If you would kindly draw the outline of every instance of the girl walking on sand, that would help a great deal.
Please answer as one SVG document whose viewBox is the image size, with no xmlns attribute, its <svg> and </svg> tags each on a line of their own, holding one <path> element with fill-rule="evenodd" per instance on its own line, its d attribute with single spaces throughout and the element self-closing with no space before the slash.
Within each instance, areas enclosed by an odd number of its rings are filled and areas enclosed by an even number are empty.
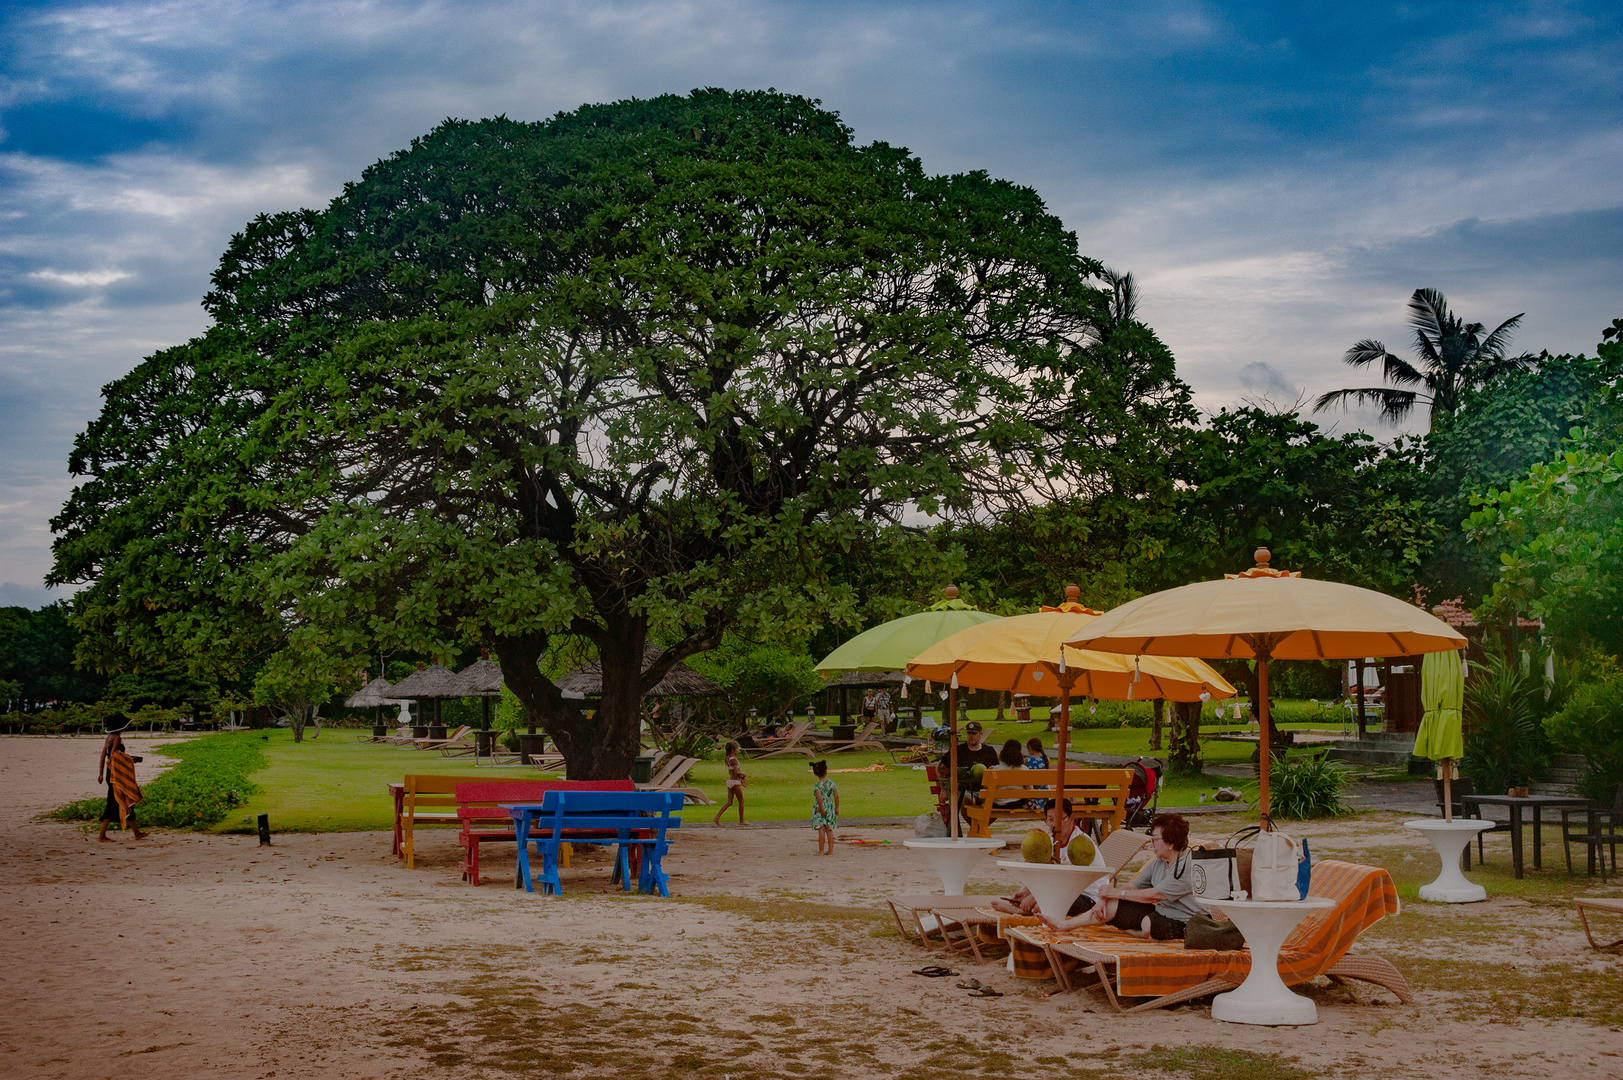
<svg viewBox="0 0 1623 1080">
<path fill-rule="evenodd" d="M 827 760 L 811 762 L 811 769 L 816 779 L 813 789 L 814 803 L 812 820 L 818 836 L 819 855 L 829 855 L 833 853 L 834 831 L 838 824 L 839 804 L 839 794 L 835 782 L 827 777 Z"/>
<path fill-rule="evenodd" d="M 725 760 L 728 773 L 728 778 L 726 782 L 727 800 L 715 816 L 714 823 L 719 825 L 721 817 L 736 799 L 740 824 L 744 824 L 744 790 L 746 778 L 738 757 L 739 745 L 738 741 L 728 741 L 725 745 Z"/>
</svg>

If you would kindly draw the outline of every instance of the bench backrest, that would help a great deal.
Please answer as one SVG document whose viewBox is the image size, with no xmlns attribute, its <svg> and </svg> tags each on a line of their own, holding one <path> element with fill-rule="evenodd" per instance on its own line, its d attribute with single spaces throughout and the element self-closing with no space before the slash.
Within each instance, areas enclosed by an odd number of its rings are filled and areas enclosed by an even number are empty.
<svg viewBox="0 0 1623 1080">
<path fill-rule="evenodd" d="M 402 815 L 409 820 L 420 811 L 428 811 L 437 814 L 444 814 L 455 807 L 457 802 L 455 791 L 457 784 L 467 782 L 465 777 L 434 775 L 406 775 L 403 781 Z"/>
<path fill-rule="evenodd" d="M 507 811 L 494 808 L 503 803 L 541 802 L 547 792 L 558 790 L 620 792 L 635 792 L 635 784 L 629 779 L 622 780 L 554 781 L 536 780 L 514 781 L 464 781 L 454 787 L 455 798 L 462 816 L 471 818 L 488 817 L 493 819 L 509 817 Z M 478 812 L 489 807 L 493 812 L 486 814 Z"/>
<path fill-rule="evenodd" d="M 679 828 L 682 820 L 674 815 L 686 802 L 681 793 L 657 791 L 608 792 L 602 791 L 555 790 L 543 795 L 538 824 L 556 829 L 631 829 L 656 831 L 662 839 L 666 828 Z"/>
<path fill-rule="evenodd" d="M 1020 768 L 988 769 L 982 776 L 982 794 L 984 798 L 1010 799 L 1017 798 L 1053 798 L 1051 791 L 1037 790 L 1043 788 L 1052 789 L 1058 781 L 1058 769 L 1031 770 Z M 1123 800 L 1130 790 L 1134 774 L 1130 769 L 1066 769 L 1066 795 L 1074 800 L 1081 798 Z"/>
</svg>

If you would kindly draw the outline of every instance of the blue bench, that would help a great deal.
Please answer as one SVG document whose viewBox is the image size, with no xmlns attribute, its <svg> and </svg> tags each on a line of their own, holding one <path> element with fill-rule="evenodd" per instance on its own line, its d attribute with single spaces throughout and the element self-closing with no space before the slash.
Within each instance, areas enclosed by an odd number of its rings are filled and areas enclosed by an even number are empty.
<svg viewBox="0 0 1623 1080">
<path fill-rule="evenodd" d="M 662 858 L 669 848 L 667 830 L 680 827 L 681 819 L 674 815 L 683 807 L 684 795 L 673 792 L 623 792 L 562 790 L 545 792 L 541 803 L 504 804 L 513 820 L 518 849 L 518 877 L 532 893 L 538 883 L 543 894 L 561 895 L 559 852 L 561 843 L 617 843 L 615 878 L 627 892 L 631 890 L 631 849 L 640 849 L 637 891 L 668 897 L 668 875 L 662 870 Z M 529 850 L 532 842 L 543 863 L 540 872 L 531 876 Z"/>
</svg>

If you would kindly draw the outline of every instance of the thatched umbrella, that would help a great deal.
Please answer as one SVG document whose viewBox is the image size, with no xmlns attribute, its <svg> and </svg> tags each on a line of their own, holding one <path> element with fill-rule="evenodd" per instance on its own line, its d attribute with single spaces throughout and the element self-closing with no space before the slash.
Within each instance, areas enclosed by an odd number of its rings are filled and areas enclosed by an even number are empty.
<svg viewBox="0 0 1623 1080">
<path fill-rule="evenodd" d="M 381 725 L 381 708 L 402 705 L 409 699 L 398 696 L 387 680 L 380 676 L 372 680 L 344 701 L 344 706 L 354 708 L 374 708 L 374 725 Z"/>
<path fill-rule="evenodd" d="M 661 681 L 644 693 L 643 697 L 701 697 L 718 696 L 725 693 L 724 688 L 679 662 L 672 666 Z M 594 661 L 576 668 L 555 682 L 560 689 L 588 697 L 599 696 L 602 691 L 602 671 L 600 662 Z M 657 646 L 645 645 L 641 668 L 645 673 L 663 652 Z"/>
<path fill-rule="evenodd" d="M 458 675 L 442 665 L 434 664 L 413 672 L 394 685 L 393 691 L 397 697 L 406 698 L 416 701 L 435 701 L 435 725 L 440 723 L 438 704 L 443 699 L 471 696 Z"/>
<path fill-rule="evenodd" d="M 466 695 L 481 698 L 481 730 L 489 732 L 491 724 L 490 699 L 500 697 L 504 683 L 500 667 L 485 656 L 457 674 L 466 691 Z M 488 754 L 488 742 L 483 751 Z"/>
</svg>

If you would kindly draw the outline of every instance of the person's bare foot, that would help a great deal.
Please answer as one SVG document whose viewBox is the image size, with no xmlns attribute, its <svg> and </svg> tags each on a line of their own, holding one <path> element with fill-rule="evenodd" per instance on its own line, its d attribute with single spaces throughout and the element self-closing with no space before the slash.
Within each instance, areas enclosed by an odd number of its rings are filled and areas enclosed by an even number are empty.
<svg viewBox="0 0 1623 1080">
<path fill-rule="evenodd" d="M 1000 912 L 1019 915 L 1023 913 L 1018 906 L 1002 898 L 998 898 L 989 905 L 992 909 Z"/>
<path fill-rule="evenodd" d="M 115 842 L 110 837 L 105 834 L 101 834 L 98 839 L 102 842 Z"/>
<path fill-rule="evenodd" d="M 144 840 L 148 834 L 132 828 L 133 839 L 138 840 Z"/>
</svg>

